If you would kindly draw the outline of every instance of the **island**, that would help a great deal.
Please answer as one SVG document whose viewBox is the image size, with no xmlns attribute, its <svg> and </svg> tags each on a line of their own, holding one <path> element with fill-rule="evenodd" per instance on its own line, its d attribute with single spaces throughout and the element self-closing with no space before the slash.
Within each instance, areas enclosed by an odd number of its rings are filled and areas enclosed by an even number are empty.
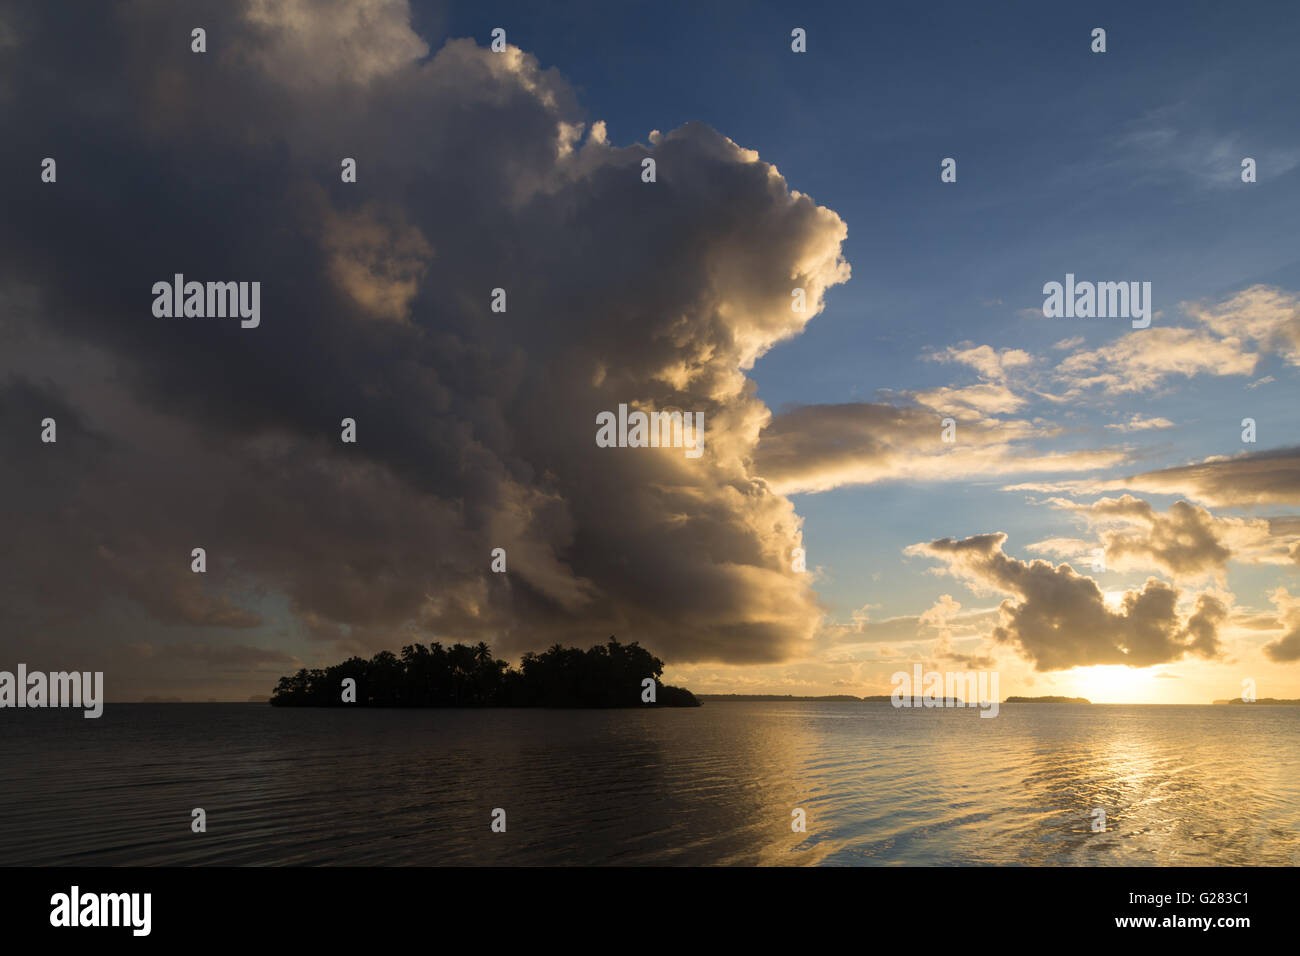
<svg viewBox="0 0 1300 956">
<path fill-rule="evenodd" d="M 1061 704 L 1091 704 L 1090 700 L 1079 697 L 1051 696 L 1028 697 L 1018 696 L 1011 696 L 1005 699 L 1004 703 L 1038 703 Z"/>
<path fill-rule="evenodd" d="M 400 656 L 385 650 L 368 660 L 357 656 L 323 669 L 301 669 L 294 675 L 281 678 L 269 702 L 273 706 L 358 706 L 407 708 L 434 707 L 538 707 L 563 708 L 694 707 L 701 703 L 689 690 L 660 683 L 664 663 L 635 642 L 624 646 L 613 638 L 586 651 L 557 644 L 541 653 L 527 652 L 518 670 L 494 657 L 486 642 L 471 646 L 458 643 L 451 646 L 414 644 L 403 647 Z M 647 680 L 653 680 L 653 701 L 648 700 Z"/>
<path fill-rule="evenodd" d="M 1243 700 L 1239 698 L 1216 700 L 1212 703 L 1219 705 L 1250 704 L 1259 705 L 1300 706 L 1300 699 L 1261 698 L 1251 701 Z"/>
</svg>

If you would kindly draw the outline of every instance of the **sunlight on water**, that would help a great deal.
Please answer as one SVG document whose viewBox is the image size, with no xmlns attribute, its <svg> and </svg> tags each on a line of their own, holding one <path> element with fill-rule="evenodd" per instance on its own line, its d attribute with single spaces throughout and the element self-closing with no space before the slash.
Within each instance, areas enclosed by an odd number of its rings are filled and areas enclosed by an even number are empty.
<svg viewBox="0 0 1300 956">
<path fill-rule="evenodd" d="M 1300 863 L 1300 707 L 1005 705 L 994 720 L 970 710 L 896 710 L 887 704 L 712 702 L 699 709 L 642 711 L 367 711 L 275 709 L 252 705 L 115 705 L 97 722 L 55 711 L 11 712 L 0 737 L 0 864 L 654 864 L 831 865 L 1028 864 L 1247 865 Z M 190 833 L 190 811 L 199 806 L 207 811 L 208 833 Z M 507 809 L 507 833 L 488 830 L 493 807 Z M 791 833 L 791 810 L 806 810 L 808 833 Z M 1093 808 L 1105 810 L 1107 832 L 1092 832 Z"/>
</svg>

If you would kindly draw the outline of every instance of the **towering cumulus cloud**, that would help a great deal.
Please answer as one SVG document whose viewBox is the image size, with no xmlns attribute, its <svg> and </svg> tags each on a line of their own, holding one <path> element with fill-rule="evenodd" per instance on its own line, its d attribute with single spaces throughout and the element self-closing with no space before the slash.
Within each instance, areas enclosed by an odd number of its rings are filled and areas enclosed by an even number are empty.
<svg viewBox="0 0 1300 956">
<path fill-rule="evenodd" d="M 796 334 L 849 271 L 839 252 L 847 228 L 835 214 L 790 188 L 775 168 L 712 129 L 694 124 L 621 148 L 583 114 L 565 80 L 513 46 L 500 54 L 461 38 L 430 51 L 400 0 L 178 5 L 160 1 L 86 6 L 73 26 L 40 3 L 4 8 L 7 64 L 1 101 L 6 216 L 0 222 L 0 434 L 6 466 L 0 473 L 9 545 L 0 558 L 6 641 L 115 641 L 141 623 L 240 629 L 240 644 L 270 644 L 288 627 L 360 652 L 425 639 L 489 640 L 500 652 L 617 635 L 647 644 L 668 660 L 780 661 L 811 636 L 821 616 L 814 594 L 789 561 L 802 533 L 794 507 L 753 472 L 754 447 L 769 415 L 745 373 L 772 344 Z M 704 413 L 706 454 L 694 460 L 671 448 L 597 448 L 595 416 L 620 405 Z M 219 319 L 153 316 L 150 287 L 179 273 L 197 280 L 260 281 L 260 326 Z M 58 443 L 40 444 L 40 420 L 57 419 Z M 40 160 L 57 158 L 57 183 L 39 182 Z M 191 548 L 207 552 L 208 574 L 190 573 Z M 206 28 L 207 53 L 191 53 L 190 29 Z M 508 574 L 490 572 L 492 549 L 507 550 Z M 339 441 L 342 419 L 355 419 L 357 442 Z M 806 290 L 807 312 L 791 310 L 792 288 Z M 656 183 L 642 182 L 643 158 L 656 160 Z M 343 159 L 356 160 L 356 183 L 341 181 Z M 493 289 L 504 289 L 505 311 L 493 311 Z"/>
</svg>

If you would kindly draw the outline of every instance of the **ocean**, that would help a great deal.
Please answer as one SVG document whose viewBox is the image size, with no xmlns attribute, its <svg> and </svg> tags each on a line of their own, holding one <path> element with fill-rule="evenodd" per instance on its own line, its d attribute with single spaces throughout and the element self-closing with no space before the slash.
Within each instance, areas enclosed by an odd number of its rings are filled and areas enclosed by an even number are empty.
<svg viewBox="0 0 1300 956">
<path fill-rule="evenodd" d="M 592 711 L 297 709 L 254 704 L 109 704 L 98 720 L 83 720 L 80 711 L 9 710 L 0 717 L 0 865 L 1160 865 L 1300 864 L 1300 707 L 1003 704 L 996 719 L 980 718 L 978 709 L 895 709 L 887 703 L 707 701 L 701 708 Z M 206 832 L 191 831 L 194 808 L 206 814 Z M 505 832 L 491 828 L 497 810 L 504 810 Z M 801 809 L 807 832 L 791 830 Z"/>
</svg>

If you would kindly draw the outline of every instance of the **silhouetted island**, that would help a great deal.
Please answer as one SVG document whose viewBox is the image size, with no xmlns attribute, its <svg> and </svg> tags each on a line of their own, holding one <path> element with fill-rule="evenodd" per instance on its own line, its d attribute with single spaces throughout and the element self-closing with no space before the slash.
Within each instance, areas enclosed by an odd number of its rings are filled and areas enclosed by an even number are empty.
<svg viewBox="0 0 1300 956">
<path fill-rule="evenodd" d="M 586 651 L 556 645 L 541 653 L 525 653 L 518 671 L 493 656 L 488 645 L 405 645 L 400 657 L 389 651 L 380 652 L 368 661 L 357 656 L 325 669 L 301 669 L 294 675 L 281 678 L 269 703 L 274 706 L 464 707 L 516 707 L 605 708 L 663 706 L 680 707 L 701 705 L 687 689 L 660 684 L 664 663 L 634 642 L 626 646 L 612 638 Z M 355 679 L 356 703 L 343 703 L 343 680 Z M 643 680 L 655 679 L 655 702 L 643 702 Z"/>
<path fill-rule="evenodd" d="M 1088 699 L 1077 697 L 1053 696 L 1027 697 L 1017 696 L 1009 696 L 1003 703 L 1057 703 L 1088 704 L 1092 703 Z"/>
<path fill-rule="evenodd" d="M 1243 700 L 1238 698 L 1222 700 L 1215 700 L 1213 703 L 1217 705 L 1233 705 L 1246 704 L 1284 706 L 1295 706 L 1300 705 L 1300 699 L 1262 698 L 1253 701 Z"/>
</svg>

